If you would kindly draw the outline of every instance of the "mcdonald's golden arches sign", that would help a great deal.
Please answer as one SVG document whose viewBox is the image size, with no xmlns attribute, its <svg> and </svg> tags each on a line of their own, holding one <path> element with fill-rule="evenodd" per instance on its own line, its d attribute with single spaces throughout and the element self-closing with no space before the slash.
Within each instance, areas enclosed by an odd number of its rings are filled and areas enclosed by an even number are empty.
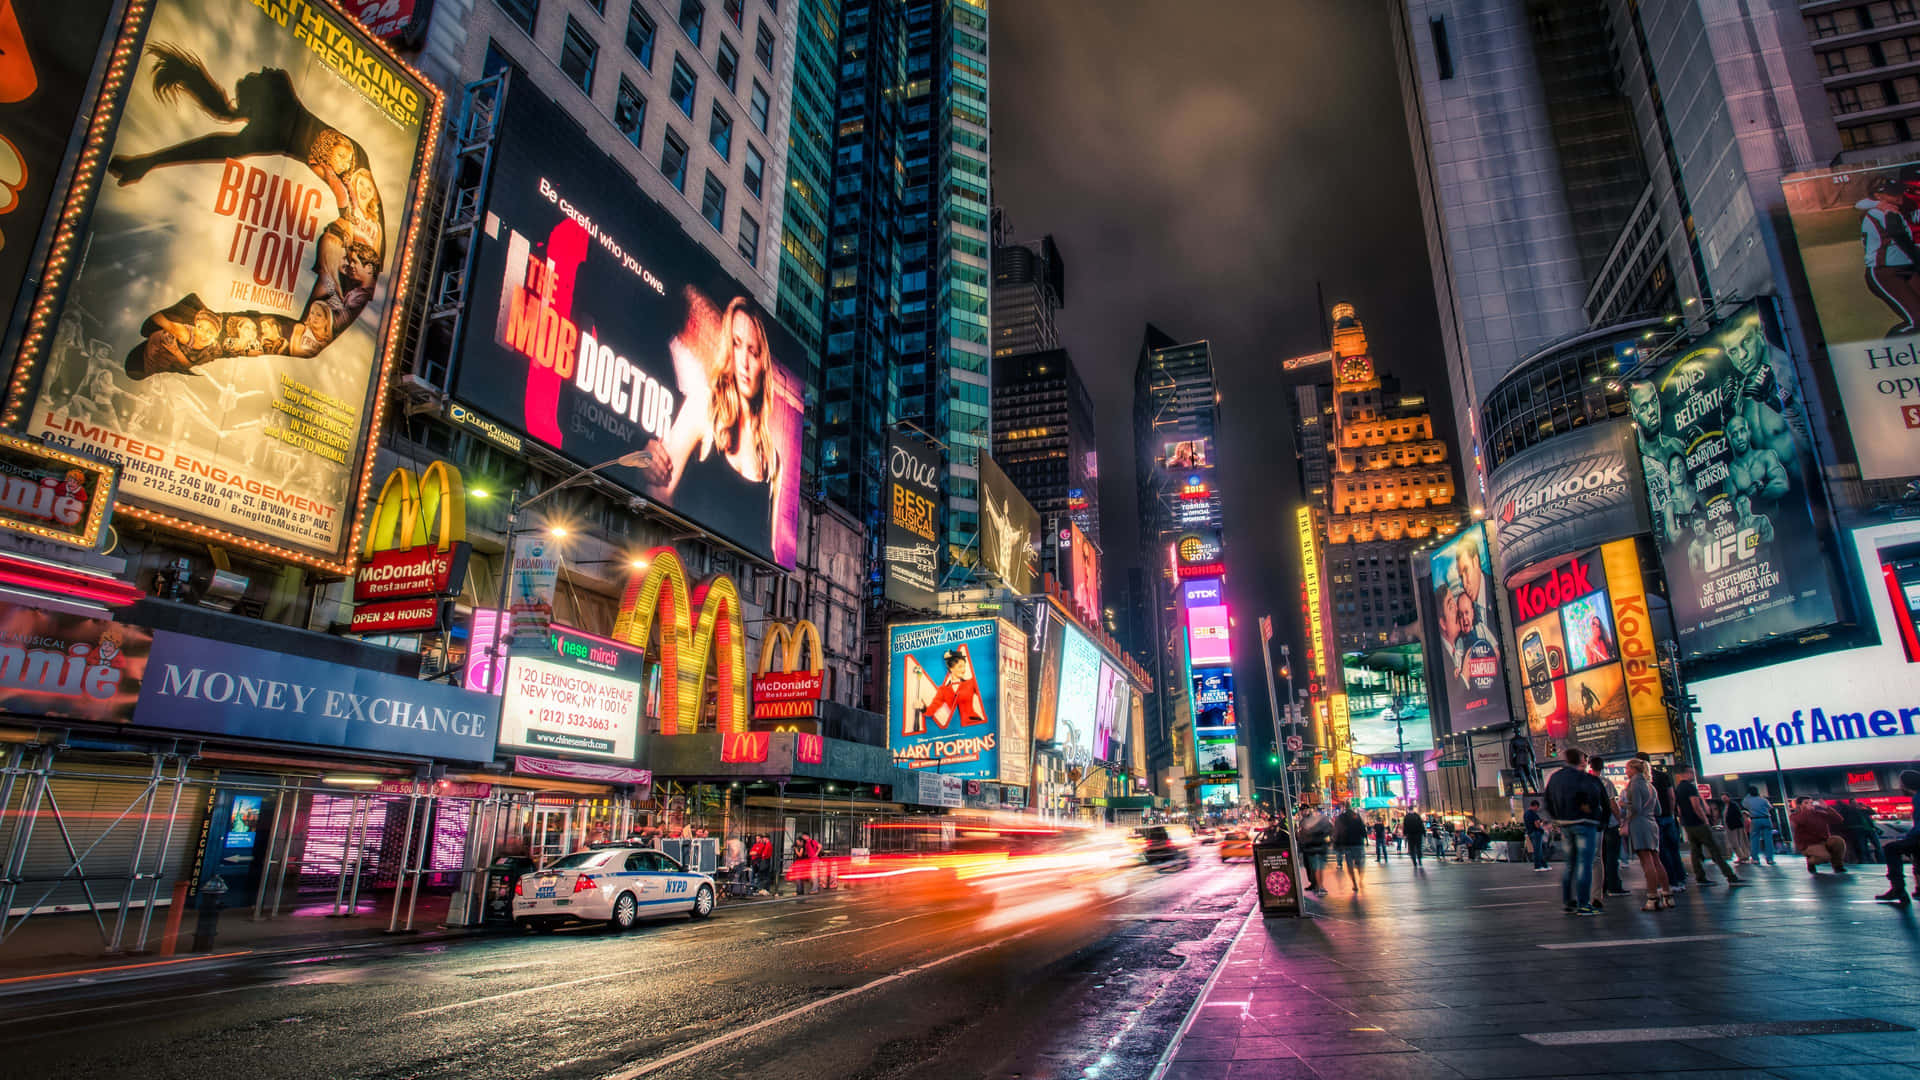
<svg viewBox="0 0 1920 1080">
<path fill-rule="evenodd" d="M 758 673 L 753 682 L 753 717 L 755 721 L 809 719 L 815 717 L 824 691 L 824 667 L 821 635 L 816 625 L 809 620 L 801 620 L 794 624 L 772 623 L 763 641 Z"/>
<path fill-rule="evenodd" d="M 747 732 L 749 708 L 745 627 L 736 585 L 727 575 L 712 575 L 690 588 L 684 566 L 674 548 L 661 546 L 646 553 L 646 569 L 630 578 L 619 608 L 613 638 L 644 650 L 657 627 L 659 640 L 660 690 L 659 708 L 663 734 L 691 734 L 697 732 L 704 705 L 704 690 L 710 669 L 716 677 L 715 727 L 724 734 Z"/>
<path fill-rule="evenodd" d="M 354 582 L 355 608 L 350 627 L 354 633 L 393 633 L 443 628 L 449 605 L 444 599 L 459 592 L 464 582 L 471 549 L 466 541 L 464 484 L 459 469 L 444 462 L 434 462 L 417 475 L 404 465 L 389 475 L 366 523 L 361 564 Z"/>
</svg>

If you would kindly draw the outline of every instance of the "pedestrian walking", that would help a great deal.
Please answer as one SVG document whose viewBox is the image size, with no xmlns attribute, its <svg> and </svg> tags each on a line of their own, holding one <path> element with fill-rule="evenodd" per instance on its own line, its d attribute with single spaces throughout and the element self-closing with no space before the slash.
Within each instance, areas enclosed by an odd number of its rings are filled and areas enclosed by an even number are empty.
<svg viewBox="0 0 1920 1080">
<path fill-rule="evenodd" d="M 1916 891 L 1920 891 L 1920 771 L 1908 769 L 1900 774 L 1903 792 L 1909 796 L 1911 812 L 1911 827 L 1901 838 L 1885 843 L 1884 848 L 1890 889 L 1875 899 L 1905 905 L 1911 902 L 1904 880 L 1903 863 L 1909 860 L 1913 862 Z"/>
<path fill-rule="evenodd" d="M 1528 846 L 1532 856 L 1533 870 L 1539 872 L 1550 870 L 1547 847 L 1546 817 L 1540 809 L 1541 804 L 1539 799 L 1530 799 L 1523 815 L 1523 826 Z"/>
<path fill-rule="evenodd" d="M 1836 875 L 1848 875 L 1845 863 L 1845 841 L 1836 832 L 1844 829 L 1844 818 L 1832 808 L 1818 803 L 1810 796 L 1795 797 L 1790 822 L 1795 848 L 1805 857 L 1808 873 L 1818 875 L 1820 861 L 1828 862 Z"/>
<path fill-rule="evenodd" d="M 1326 896 L 1323 877 L 1333 833 L 1333 821 L 1317 806 L 1306 808 L 1303 813 L 1298 832 L 1301 856 L 1308 878 L 1308 890 Z"/>
<path fill-rule="evenodd" d="M 1366 860 L 1367 825 L 1350 803 L 1344 805 L 1333 825 L 1333 840 L 1340 867 L 1346 871 L 1351 891 L 1356 894 L 1360 891 L 1362 874 Z"/>
<path fill-rule="evenodd" d="M 1620 801 L 1626 842 L 1639 861 L 1646 885 L 1646 895 L 1641 911 L 1652 911 L 1673 907 L 1674 899 L 1660 855 L 1659 798 L 1650 781 L 1648 761 L 1634 757 L 1627 762 L 1628 782 Z"/>
<path fill-rule="evenodd" d="M 1607 814 L 1600 828 L 1600 858 L 1603 871 L 1601 894 L 1608 897 L 1629 895 L 1620 876 L 1620 863 L 1622 848 L 1620 805 L 1617 787 L 1604 773 L 1604 761 L 1595 755 L 1588 760 L 1589 771 L 1600 783 L 1607 796 L 1606 806 Z"/>
<path fill-rule="evenodd" d="M 1592 904 L 1592 877 L 1594 854 L 1605 794 L 1597 780 L 1582 768 L 1585 754 L 1571 746 L 1563 752 L 1566 767 L 1556 770 L 1547 783 L 1546 810 L 1567 841 L 1567 861 L 1562 880 L 1563 907 L 1568 913 L 1584 916 L 1598 915 L 1600 909 Z"/>
<path fill-rule="evenodd" d="M 1410 809 L 1403 818 L 1402 829 L 1405 839 L 1407 852 L 1416 871 L 1422 869 L 1426 827 L 1425 821 L 1418 812 Z"/>
<path fill-rule="evenodd" d="M 1720 869 L 1730 887 L 1746 884 L 1728 863 L 1713 834 L 1706 803 L 1699 792 L 1694 767 L 1682 766 L 1676 773 L 1675 797 L 1677 813 L 1688 843 L 1692 872 L 1704 888 L 1717 883 L 1707 878 L 1702 858 L 1703 850 Z"/>
<path fill-rule="evenodd" d="M 1376 861 L 1383 863 L 1387 862 L 1388 856 L 1388 827 L 1383 819 L 1376 818 L 1371 827 L 1375 848 Z"/>
<path fill-rule="evenodd" d="M 1682 836 L 1676 813 L 1673 776 L 1666 769 L 1650 767 L 1651 781 L 1661 802 L 1659 823 L 1661 844 L 1660 855 L 1672 890 L 1677 893 L 1686 890 L 1688 881 L 1680 846 Z"/>
<path fill-rule="evenodd" d="M 1729 845 L 1733 852 L 1735 865 L 1743 865 L 1755 862 L 1751 848 L 1750 819 L 1741 803 L 1729 793 L 1721 793 L 1717 798 L 1721 805 L 1721 817 Z"/>
<path fill-rule="evenodd" d="M 1769 866 L 1776 865 L 1776 830 L 1772 806 L 1769 800 L 1760 794 L 1756 786 L 1747 786 L 1747 796 L 1742 800 L 1742 808 L 1748 818 L 1750 831 L 1750 846 L 1753 858 L 1756 863 L 1763 861 Z"/>
</svg>

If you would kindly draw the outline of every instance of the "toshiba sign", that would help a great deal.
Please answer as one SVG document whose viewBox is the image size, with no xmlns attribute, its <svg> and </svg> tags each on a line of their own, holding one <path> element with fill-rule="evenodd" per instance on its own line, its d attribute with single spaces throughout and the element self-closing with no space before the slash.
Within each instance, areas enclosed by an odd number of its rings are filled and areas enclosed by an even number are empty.
<svg viewBox="0 0 1920 1080">
<path fill-rule="evenodd" d="M 1649 530 L 1639 466 L 1629 422 L 1617 421 L 1578 428 L 1508 459 L 1490 478 L 1491 507 L 1498 524 L 1495 570 L 1506 581 L 1515 570 L 1561 554 Z"/>
</svg>

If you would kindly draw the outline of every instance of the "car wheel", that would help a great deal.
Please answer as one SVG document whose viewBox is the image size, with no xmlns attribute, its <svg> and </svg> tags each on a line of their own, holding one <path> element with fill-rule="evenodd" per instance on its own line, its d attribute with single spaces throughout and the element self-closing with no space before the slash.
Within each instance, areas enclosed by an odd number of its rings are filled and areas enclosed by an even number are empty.
<svg viewBox="0 0 1920 1080">
<path fill-rule="evenodd" d="M 625 931 L 630 929 L 638 922 L 638 903 L 631 893 L 622 893 L 615 902 L 609 922 L 610 927 L 616 931 Z"/>
<path fill-rule="evenodd" d="M 710 886 L 702 884 L 695 895 L 690 912 L 690 917 L 694 919 L 704 919 L 711 915 L 715 905 L 714 890 Z"/>
<path fill-rule="evenodd" d="M 537 935 L 545 935 L 553 932 L 554 928 L 552 923 L 541 920 L 521 920 L 518 924 L 521 928 Z"/>
</svg>

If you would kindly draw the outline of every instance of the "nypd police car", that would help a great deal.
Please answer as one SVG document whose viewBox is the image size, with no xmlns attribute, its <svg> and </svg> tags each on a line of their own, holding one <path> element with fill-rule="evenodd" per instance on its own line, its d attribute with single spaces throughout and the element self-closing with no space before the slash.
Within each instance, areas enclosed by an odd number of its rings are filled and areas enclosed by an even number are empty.
<svg viewBox="0 0 1920 1080">
<path fill-rule="evenodd" d="M 568 923 L 601 922 L 617 930 L 629 929 L 640 919 L 685 913 L 698 920 L 712 914 L 717 892 L 710 876 L 688 870 L 672 857 L 651 848 L 608 846 L 569 854 L 542 870 L 521 876 L 514 889 L 513 916 L 518 927 L 544 931 Z"/>
</svg>

